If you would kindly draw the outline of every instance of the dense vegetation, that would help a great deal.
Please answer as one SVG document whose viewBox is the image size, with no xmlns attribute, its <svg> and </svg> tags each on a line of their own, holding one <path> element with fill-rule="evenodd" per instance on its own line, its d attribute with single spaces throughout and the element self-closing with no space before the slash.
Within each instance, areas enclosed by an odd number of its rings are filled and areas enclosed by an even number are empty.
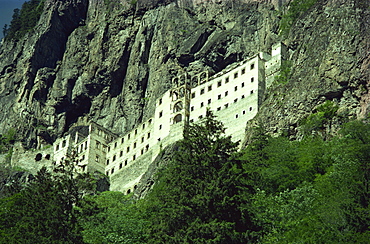
<svg viewBox="0 0 370 244">
<path fill-rule="evenodd" d="M 25 34 L 33 29 L 36 25 L 40 17 L 43 10 L 45 0 L 30 0 L 23 4 L 21 9 L 15 9 L 12 18 L 9 28 L 6 24 L 3 29 L 3 33 L 6 40 L 18 40 L 22 38 Z"/>
<path fill-rule="evenodd" d="M 59 174 L 50 174 L 45 168 L 39 172 L 34 181 L 17 194 L 0 200 L 0 243 L 6 243 L 277 243 L 368 243 L 370 236 L 370 213 L 369 209 L 370 187 L 370 125 L 361 121 L 354 121 L 344 124 L 337 137 L 325 140 L 314 134 L 307 134 L 303 141 L 291 141 L 284 137 L 271 138 L 264 133 L 262 128 L 257 128 L 254 142 L 241 152 L 237 152 L 237 144 L 223 134 L 223 125 L 209 112 L 200 123 L 189 126 L 170 164 L 159 172 L 159 178 L 152 192 L 143 200 L 135 201 L 130 197 L 117 192 L 105 192 L 101 194 L 90 195 L 93 182 L 85 175 L 74 177 L 67 168 L 59 169 Z M 336 107 L 328 101 L 312 116 L 303 122 L 310 125 L 315 117 L 329 118 Z M 80 192 L 85 192 L 85 198 Z"/>
</svg>

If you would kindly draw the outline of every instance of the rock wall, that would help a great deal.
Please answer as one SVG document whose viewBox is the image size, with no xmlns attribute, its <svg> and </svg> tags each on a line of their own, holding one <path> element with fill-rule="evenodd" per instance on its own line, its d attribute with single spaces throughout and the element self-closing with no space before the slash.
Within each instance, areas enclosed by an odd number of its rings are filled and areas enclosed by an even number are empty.
<svg viewBox="0 0 370 244">
<path fill-rule="evenodd" d="M 15 127 L 26 148 L 36 148 L 43 144 L 49 144 L 66 132 L 71 125 L 81 119 L 93 120 L 119 134 L 131 128 L 153 115 L 156 99 L 172 86 L 171 81 L 172 77 L 185 72 L 194 73 L 207 69 L 211 74 L 221 70 L 233 62 L 240 61 L 254 53 L 267 50 L 277 39 L 277 17 L 269 4 L 265 5 L 256 3 L 220 4 L 205 3 L 201 5 L 183 8 L 175 1 L 139 1 L 137 5 L 133 5 L 128 1 L 111 1 L 107 4 L 102 0 L 71 0 L 65 1 L 49 0 L 45 6 L 45 11 L 35 29 L 18 42 L 7 42 L 2 44 L 0 50 L 0 134 L 11 127 Z"/>
</svg>

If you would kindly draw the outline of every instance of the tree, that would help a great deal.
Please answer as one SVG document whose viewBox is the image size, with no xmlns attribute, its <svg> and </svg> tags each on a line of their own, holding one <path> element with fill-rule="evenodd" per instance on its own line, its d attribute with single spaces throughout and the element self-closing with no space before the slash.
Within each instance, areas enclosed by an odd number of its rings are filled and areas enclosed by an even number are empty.
<svg viewBox="0 0 370 244">
<path fill-rule="evenodd" d="M 88 174 L 77 174 L 74 169 L 74 163 L 71 161 L 66 161 L 56 168 L 53 173 L 49 172 L 45 167 L 38 172 L 34 180 L 30 182 L 28 186 L 19 193 L 7 198 L 0 200 L 1 209 L 0 210 L 0 243 L 82 243 L 81 228 L 77 220 L 80 213 L 78 207 L 82 205 L 84 193 L 93 191 L 93 180 Z"/>
<path fill-rule="evenodd" d="M 242 162 L 238 160 L 237 147 L 238 143 L 232 142 L 231 138 L 224 135 L 225 129 L 222 123 L 216 120 L 212 112 L 208 110 L 205 118 L 197 124 L 189 125 L 184 132 L 184 138 L 181 142 L 172 162 L 163 171 L 155 189 L 145 200 L 151 223 L 150 227 L 151 243 L 244 243 L 253 240 L 253 232 L 257 230 L 248 211 L 249 207 L 249 197 L 252 191 L 246 180 L 246 175 L 243 175 Z"/>
</svg>

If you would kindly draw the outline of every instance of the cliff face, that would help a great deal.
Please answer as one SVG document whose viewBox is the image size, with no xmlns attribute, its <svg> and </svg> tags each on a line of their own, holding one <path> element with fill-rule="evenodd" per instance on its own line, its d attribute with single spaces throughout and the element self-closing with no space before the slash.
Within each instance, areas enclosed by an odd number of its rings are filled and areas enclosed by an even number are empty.
<svg viewBox="0 0 370 244">
<path fill-rule="evenodd" d="M 328 123 L 324 123 L 324 128 L 321 132 L 323 136 L 337 133 L 340 124 L 349 119 L 364 118 L 368 115 L 370 107 L 369 83 L 370 79 L 369 65 L 370 5 L 369 1 L 361 0 L 355 0 L 347 1 L 343 0 L 333 1 L 320 1 L 294 23 L 286 42 L 290 50 L 291 78 L 287 84 L 279 85 L 269 91 L 257 117 L 247 127 L 247 143 L 251 136 L 251 128 L 257 125 L 263 127 L 269 133 L 274 135 L 287 134 L 293 139 L 302 139 L 301 121 L 311 114 L 317 112 L 316 107 L 329 100 L 339 107 L 336 114 Z"/>
<path fill-rule="evenodd" d="M 153 114 L 156 99 L 172 86 L 171 78 L 184 72 L 195 73 L 205 70 L 215 73 L 232 64 L 260 51 L 267 51 L 273 43 L 281 40 L 278 36 L 278 26 L 281 13 L 275 9 L 288 1 L 254 0 L 232 1 L 142 0 L 135 3 L 127 0 L 48 0 L 38 25 L 20 41 L 3 43 L 0 48 L 0 134 L 11 128 L 16 128 L 19 137 L 27 148 L 48 144 L 68 130 L 73 123 L 93 120 L 116 133 L 123 133 Z M 298 122 L 313 112 L 315 108 L 326 100 L 330 100 L 339 106 L 337 117 L 354 118 L 363 117 L 368 114 L 370 98 L 369 87 L 370 78 L 369 69 L 369 3 L 365 0 L 320 0 L 293 24 L 290 34 L 284 41 L 290 50 L 288 57 L 291 63 L 290 82 L 271 87 L 256 119 L 247 125 L 247 141 L 250 136 L 249 129 L 257 124 L 264 126 L 267 132 L 275 135 L 285 133 L 294 138 L 302 138 Z M 326 132 L 333 133 L 342 121 L 334 118 L 334 122 L 326 126 Z"/>
<path fill-rule="evenodd" d="M 231 63 L 242 60 L 258 51 L 265 51 L 277 40 L 278 18 L 272 4 L 258 1 L 239 3 L 232 1 L 203 2 L 195 5 L 192 1 L 138 1 L 135 5 L 130 1 L 68 0 L 67 1 L 49 0 L 45 5 L 45 10 L 34 31 L 18 42 L 5 42 L 0 48 L 0 134 L 14 126 L 26 147 L 38 147 L 51 142 L 66 131 L 74 123 L 86 120 L 93 120 L 117 133 L 121 133 L 151 116 L 154 110 L 155 100 L 172 86 L 170 78 L 184 72 L 195 73 L 205 70 L 215 73 L 221 70 Z"/>
</svg>

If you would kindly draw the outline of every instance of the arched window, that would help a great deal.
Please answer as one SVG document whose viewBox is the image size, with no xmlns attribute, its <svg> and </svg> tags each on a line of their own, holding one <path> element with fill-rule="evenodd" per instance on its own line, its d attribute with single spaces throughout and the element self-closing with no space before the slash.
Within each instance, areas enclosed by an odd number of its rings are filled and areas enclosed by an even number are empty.
<svg viewBox="0 0 370 244">
<path fill-rule="evenodd" d="M 172 101 L 175 101 L 179 98 L 178 93 L 177 91 L 173 91 L 172 94 Z"/>
<path fill-rule="evenodd" d="M 181 98 L 185 96 L 185 91 L 184 87 L 181 87 L 179 90 L 179 95 L 178 93 L 179 97 L 180 98 Z"/>
<path fill-rule="evenodd" d="M 198 76 L 195 76 L 192 78 L 191 85 L 193 88 L 197 86 L 198 86 Z"/>
<path fill-rule="evenodd" d="M 175 116 L 174 119 L 174 124 L 178 123 L 182 121 L 182 114 L 179 114 Z"/>
<path fill-rule="evenodd" d="M 173 112 L 176 113 L 182 110 L 183 108 L 183 103 L 180 101 L 178 102 L 174 105 Z"/>
</svg>

